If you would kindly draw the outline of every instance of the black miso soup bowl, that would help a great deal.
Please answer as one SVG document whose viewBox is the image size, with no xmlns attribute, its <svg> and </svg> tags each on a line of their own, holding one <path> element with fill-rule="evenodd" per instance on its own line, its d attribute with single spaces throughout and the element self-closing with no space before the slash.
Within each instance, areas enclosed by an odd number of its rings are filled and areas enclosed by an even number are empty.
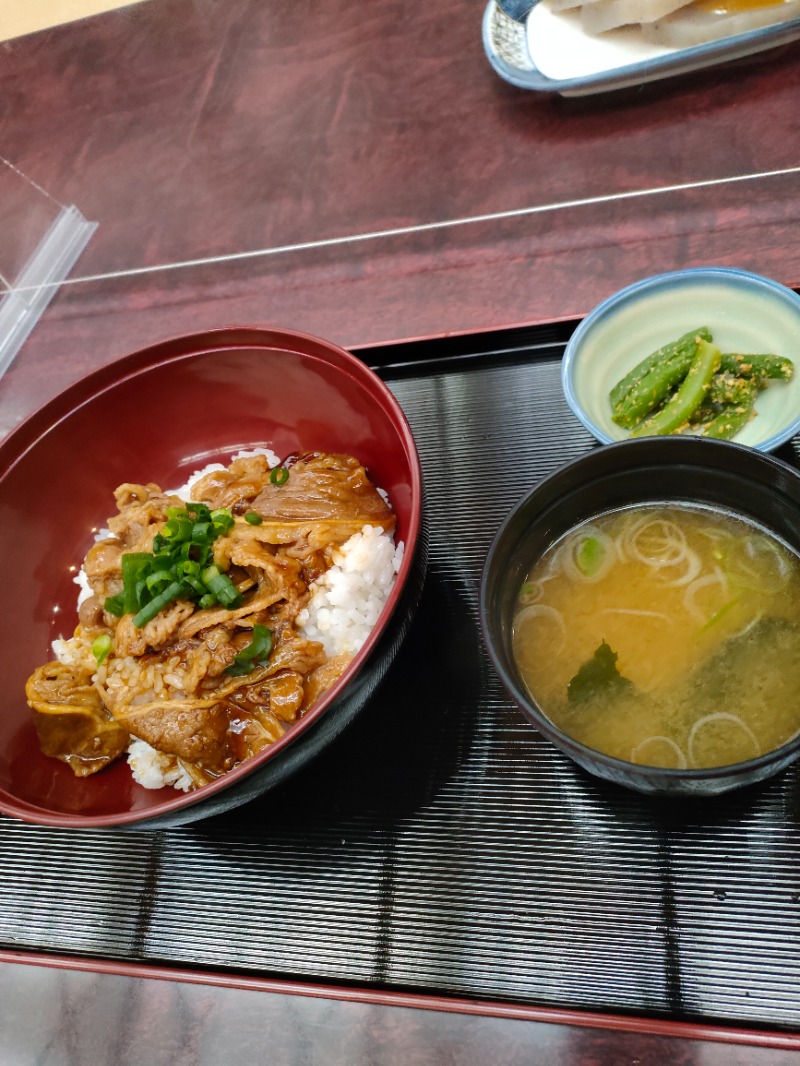
<svg viewBox="0 0 800 1066">
<path fill-rule="evenodd" d="M 576 525 L 611 509 L 644 502 L 680 502 L 707 505 L 752 519 L 800 553 L 800 473 L 783 460 L 732 442 L 678 437 L 651 437 L 611 444 L 588 453 L 540 482 L 511 512 L 496 535 L 485 563 L 481 588 L 481 621 L 487 649 L 504 685 L 527 719 L 545 736 L 583 768 L 600 777 L 643 793 L 679 796 L 714 795 L 755 783 L 783 770 L 800 756 L 800 736 L 764 755 L 748 761 L 710 769 L 665 769 L 643 766 L 608 756 L 577 742 L 554 725 L 528 693 L 514 662 L 511 643 L 514 603 L 525 574 L 546 549 Z"/>
</svg>

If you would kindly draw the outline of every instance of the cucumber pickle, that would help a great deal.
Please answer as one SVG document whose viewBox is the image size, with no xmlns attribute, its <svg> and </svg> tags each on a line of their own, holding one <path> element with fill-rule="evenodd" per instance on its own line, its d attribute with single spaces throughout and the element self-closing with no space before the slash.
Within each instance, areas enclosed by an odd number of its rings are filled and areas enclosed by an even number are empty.
<svg viewBox="0 0 800 1066">
<path fill-rule="evenodd" d="M 794 365 L 791 359 L 774 354 L 723 352 L 713 343 L 712 335 L 707 327 L 700 327 L 663 346 L 641 361 L 612 388 L 609 394 L 613 422 L 630 431 L 633 438 L 686 432 L 717 439 L 729 439 L 741 430 L 756 414 L 755 404 L 758 393 L 772 381 L 790 382 L 794 374 Z"/>
</svg>

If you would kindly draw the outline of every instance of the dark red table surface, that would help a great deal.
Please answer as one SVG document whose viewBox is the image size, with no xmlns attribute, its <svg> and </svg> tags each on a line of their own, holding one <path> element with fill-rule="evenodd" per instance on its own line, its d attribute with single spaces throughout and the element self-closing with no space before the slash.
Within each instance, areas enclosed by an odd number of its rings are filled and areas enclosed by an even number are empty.
<svg viewBox="0 0 800 1066">
<path fill-rule="evenodd" d="M 125 9 L 6 43 L 0 65 L 0 153 L 62 204 L 74 204 L 100 227 L 0 388 L 0 434 L 79 375 L 136 347 L 189 330 L 220 325 L 269 323 L 311 331 L 350 346 L 580 316 L 621 285 L 659 271 L 711 262 L 755 270 L 792 285 L 800 283 L 800 248 L 796 239 L 800 179 L 797 46 L 789 46 L 729 65 L 604 96 L 571 99 L 515 89 L 493 74 L 479 36 L 484 0 L 440 0 L 426 5 L 374 0 L 367 5 L 335 0 L 149 0 Z"/>
<path fill-rule="evenodd" d="M 381 0 L 359 5 L 339 0 L 149 0 L 142 4 L 0 45 L 0 154 L 45 191 L 52 206 L 74 204 L 99 228 L 0 384 L 0 437 L 70 382 L 129 351 L 181 332 L 235 324 L 271 324 L 313 332 L 352 348 L 578 317 L 622 285 L 659 271 L 712 263 L 754 270 L 796 287 L 800 282 L 800 109 L 800 62 L 794 46 L 676 79 L 598 97 L 571 99 L 516 90 L 491 72 L 480 41 L 483 0 L 442 0 L 424 5 Z M 744 1034 L 626 1025 L 617 1020 L 436 1010 L 422 1005 L 209 984 L 33 965 L 8 956 L 0 964 L 0 1059 L 16 1063 L 146 1062 L 195 1065 L 235 1055 L 255 1061 L 350 1063 L 611 1063 L 784 1064 L 800 1045 L 790 1034 Z"/>
</svg>

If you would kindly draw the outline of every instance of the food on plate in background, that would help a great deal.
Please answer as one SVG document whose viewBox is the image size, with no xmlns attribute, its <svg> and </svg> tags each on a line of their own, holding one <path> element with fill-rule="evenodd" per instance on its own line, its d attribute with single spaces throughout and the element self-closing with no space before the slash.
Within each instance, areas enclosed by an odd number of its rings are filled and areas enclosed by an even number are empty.
<svg viewBox="0 0 800 1066">
<path fill-rule="evenodd" d="M 580 13 L 581 26 L 589 35 L 599 35 L 624 26 L 641 26 L 643 37 L 652 43 L 677 48 L 691 47 L 800 17 L 800 0 L 675 0 L 551 0 L 552 10 L 558 12 L 572 10 Z"/>
<path fill-rule="evenodd" d="M 281 461 L 266 448 L 236 455 L 228 467 L 215 463 L 194 475 L 183 489 L 164 493 L 157 484 L 122 484 L 115 492 L 118 511 L 87 553 L 80 575 L 79 623 L 72 638 L 54 642 L 55 660 L 36 669 L 25 687 L 44 753 L 66 762 L 78 777 L 93 774 L 126 754 L 135 780 L 148 789 L 171 785 L 186 792 L 211 781 L 272 744 L 334 684 L 363 645 L 386 603 L 402 559 L 403 545 L 394 543 L 395 516 L 381 491 L 372 484 L 364 467 L 352 456 L 315 452 L 297 453 Z"/>
<path fill-rule="evenodd" d="M 794 364 L 788 358 L 768 353 L 721 352 L 713 343 L 712 335 L 706 327 L 700 327 L 663 346 L 642 360 L 611 388 L 609 395 L 613 421 L 636 437 L 687 432 L 716 439 L 730 439 L 756 415 L 755 403 L 759 393 L 771 381 L 790 381 L 794 374 Z"/>
<path fill-rule="evenodd" d="M 789 547 L 749 519 L 703 506 L 674 503 L 638 505 L 608 512 L 572 529 L 532 565 L 520 588 L 512 626 L 513 655 L 525 685 L 545 716 L 565 733 L 593 750 L 634 763 L 666 768 L 699 769 L 747 761 L 782 746 L 800 732 L 800 707 L 795 696 L 800 684 L 800 559 Z"/>
<path fill-rule="evenodd" d="M 800 0 L 695 0 L 666 17 L 641 25 L 645 39 L 653 43 L 676 48 L 686 48 L 769 26 L 800 17 Z"/>
</svg>

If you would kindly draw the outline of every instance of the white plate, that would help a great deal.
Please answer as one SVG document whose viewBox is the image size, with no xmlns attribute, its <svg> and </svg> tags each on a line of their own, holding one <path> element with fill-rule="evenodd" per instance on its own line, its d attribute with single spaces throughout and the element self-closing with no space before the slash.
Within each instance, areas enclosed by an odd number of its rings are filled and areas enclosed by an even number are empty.
<svg viewBox="0 0 800 1066">
<path fill-rule="evenodd" d="M 681 49 L 647 44 L 636 27 L 626 27 L 594 38 L 585 33 L 575 12 L 552 12 L 548 0 L 539 0 L 523 23 L 515 22 L 501 11 L 494 0 L 490 0 L 483 18 L 483 43 L 489 61 L 500 76 L 516 86 L 568 96 L 586 95 L 625 87 L 680 74 L 729 61 L 779 46 L 800 38 L 800 17 L 707 44 Z"/>
</svg>

